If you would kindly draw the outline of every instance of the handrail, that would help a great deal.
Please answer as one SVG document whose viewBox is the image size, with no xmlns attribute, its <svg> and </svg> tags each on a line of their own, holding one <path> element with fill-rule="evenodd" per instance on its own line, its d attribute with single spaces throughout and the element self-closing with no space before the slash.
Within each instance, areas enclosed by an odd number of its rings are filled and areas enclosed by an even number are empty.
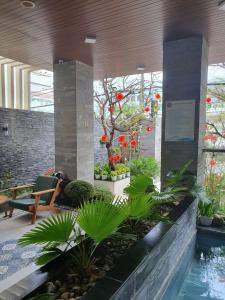
<svg viewBox="0 0 225 300">
<path fill-rule="evenodd" d="M 202 151 L 204 152 L 219 153 L 225 153 L 225 149 L 217 149 L 203 148 Z"/>
</svg>

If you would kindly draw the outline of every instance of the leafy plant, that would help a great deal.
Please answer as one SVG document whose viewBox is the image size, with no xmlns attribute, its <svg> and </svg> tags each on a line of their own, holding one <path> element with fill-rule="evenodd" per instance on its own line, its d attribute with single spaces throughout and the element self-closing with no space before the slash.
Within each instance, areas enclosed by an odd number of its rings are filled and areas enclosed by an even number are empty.
<svg viewBox="0 0 225 300">
<path fill-rule="evenodd" d="M 216 210 L 212 202 L 210 201 L 207 202 L 199 201 L 198 205 L 198 209 L 201 216 L 204 216 L 211 217 L 215 214 Z"/>
<path fill-rule="evenodd" d="M 96 201 L 100 199 L 103 199 L 107 201 L 107 200 L 111 201 L 114 197 L 110 190 L 104 187 L 99 187 L 95 186 L 94 189 L 94 193 L 93 200 Z"/>
<path fill-rule="evenodd" d="M 103 176 L 107 176 L 109 174 L 106 170 L 102 170 L 101 175 Z"/>
<path fill-rule="evenodd" d="M 90 199 L 94 196 L 94 188 L 90 183 L 80 180 L 74 180 L 76 181 L 71 181 L 71 182 L 67 184 L 64 191 L 65 195 L 75 202 L 82 203 L 89 200 Z"/>
<path fill-rule="evenodd" d="M 117 171 L 111 171 L 110 175 L 113 177 L 116 177 L 117 175 Z"/>
<path fill-rule="evenodd" d="M 97 163 L 94 169 L 94 173 L 100 175 L 102 170 L 101 166 L 98 164 Z"/>
<path fill-rule="evenodd" d="M 47 293 L 43 294 L 38 294 L 35 296 L 31 298 L 28 299 L 30 300 L 55 300 L 56 298 L 55 294 L 50 293 Z"/>
<path fill-rule="evenodd" d="M 159 167 L 157 161 L 152 157 L 142 157 L 140 158 L 135 160 L 131 160 L 129 163 L 130 170 L 131 176 L 134 176 L 145 175 L 153 178 L 158 175 L 159 171 Z"/>
</svg>

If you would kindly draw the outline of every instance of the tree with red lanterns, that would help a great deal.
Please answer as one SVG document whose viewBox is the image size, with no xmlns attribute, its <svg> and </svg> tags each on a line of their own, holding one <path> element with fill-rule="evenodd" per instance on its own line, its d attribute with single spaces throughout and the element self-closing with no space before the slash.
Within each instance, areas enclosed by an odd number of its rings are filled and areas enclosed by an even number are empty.
<svg viewBox="0 0 225 300">
<path fill-rule="evenodd" d="M 153 129 L 152 125 L 154 116 L 157 112 L 157 102 L 161 100 L 161 95 L 156 91 L 160 88 L 158 78 L 151 75 L 150 79 L 141 82 L 140 76 L 127 76 L 119 78 L 115 78 L 111 79 L 107 78 L 101 81 L 98 81 L 98 85 L 95 89 L 94 94 L 94 98 L 96 106 L 95 112 L 95 116 L 103 131 L 103 134 L 100 138 L 100 143 L 106 146 L 109 166 L 113 171 L 115 168 L 115 163 L 122 161 L 126 158 L 129 159 L 128 151 L 131 153 L 137 152 L 139 142 L 138 140 L 139 134 L 142 130 L 146 130 L 150 135 Z M 121 154 L 115 154 L 113 148 L 115 144 L 118 144 L 121 150 Z"/>
</svg>

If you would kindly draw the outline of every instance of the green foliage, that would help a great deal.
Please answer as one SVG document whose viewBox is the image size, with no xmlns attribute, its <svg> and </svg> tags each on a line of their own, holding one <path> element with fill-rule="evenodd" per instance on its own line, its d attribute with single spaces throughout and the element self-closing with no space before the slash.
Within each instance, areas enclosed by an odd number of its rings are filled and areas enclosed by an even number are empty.
<svg viewBox="0 0 225 300">
<path fill-rule="evenodd" d="M 117 172 L 115 171 L 111 171 L 110 175 L 113 177 L 117 176 Z"/>
<path fill-rule="evenodd" d="M 111 154 L 114 155 L 120 155 L 121 153 L 121 149 L 118 147 L 111 147 L 110 150 Z"/>
<path fill-rule="evenodd" d="M 84 205 L 79 209 L 78 213 L 78 217 L 77 221 L 80 226 L 92 239 L 98 243 L 105 239 L 118 230 L 119 225 L 126 219 L 126 215 L 122 205 L 118 202 L 113 204 L 113 201 L 107 201 L 100 199 L 97 201 L 84 203 Z"/>
<path fill-rule="evenodd" d="M 158 175 L 159 171 L 159 167 L 157 161 L 152 157 L 142 157 L 140 158 L 135 160 L 131 160 L 129 163 L 130 170 L 131 174 L 131 176 L 134 176 L 145 175 L 149 177 L 153 177 L 153 178 Z"/>
<path fill-rule="evenodd" d="M 124 189 L 124 191 L 128 196 L 128 200 L 121 200 L 126 203 L 127 216 L 132 219 L 139 219 L 147 217 L 153 219 L 151 220 L 155 220 L 158 218 L 158 214 L 156 211 L 157 206 L 160 204 L 169 202 L 174 201 L 173 195 L 178 191 L 174 190 L 169 190 L 171 191 L 161 193 L 156 190 L 153 183 L 153 179 L 148 177 L 149 176 L 142 175 L 134 177 L 131 182 L 130 186 Z"/>
<path fill-rule="evenodd" d="M 90 183 L 80 180 L 76 180 L 67 184 L 64 191 L 65 195 L 71 199 L 72 200 L 77 201 L 81 203 L 85 202 L 83 201 L 87 201 L 90 199 L 94 196 L 94 188 Z"/>
<path fill-rule="evenodd" d="M 38 294 L 35 296 L 27 300 L 55 300 L 56 298 L 55 294 L 51 293 L 46 293 L 44 294 Z"/>
<path fill-rule="evenodd" d="M 94 187 L 94 193 L 93 200 L 95 200 L 102 199 L 111 201 L 113 199 L 113 195 L 107 188 L 103 187 L 96 187 L 98 186 Z"/>
<path fill-rule="evenodd" d="M 105 170 L 102 170 L 101 174 L 102 176 L 106 176 L 110 174 Z"/>
<path fill-rule="evenodd" d="M 216 213 L 216 209 L 213 203 L 214 202 L 208 201 L 209 202 L 205 201 L 199 201 L 198 205 L 198 209 L 201 216 L 204 216 L 211 217 Z"/>
<path fill-rule="evenodd" d="M 76 223 L 76 219 L 75 215 L 71 212 L 67 212 L 59 215 L 49 217 L 41 222 L 33 229 L 26 233 L 19 239 L 18 243 L 23 246 L 32 245 L 34 244 L 42 246 L 42 255 L 38 257 L 36 263 L 40 265 L 46 264 L 48 262 L 60 255 L 63 252 L 58 248 L 61 246 L 68 243 L 70 240 L 71 236 L 74 232 L 75 225 Z"/>
<path fill-rule="evenodd" d="M 99 165 L 101 164 L 96 164 L 94 169 L 94 173 L 100 175 L 102 170 L 101 166 Z"/>
<path fill-rule="evenodd" d="M 189 161 L 180 168 L 180 169 L 169 172 L 166 179 L 165 188 L 184 187 L 185 187 L 189 190 L 191 190 L 193 187 L 195 183 L 196 179 L 191 172 L 188 171 L 188 167 L 191 165 L 192 161 L 193 160 Z"/>
</svg>

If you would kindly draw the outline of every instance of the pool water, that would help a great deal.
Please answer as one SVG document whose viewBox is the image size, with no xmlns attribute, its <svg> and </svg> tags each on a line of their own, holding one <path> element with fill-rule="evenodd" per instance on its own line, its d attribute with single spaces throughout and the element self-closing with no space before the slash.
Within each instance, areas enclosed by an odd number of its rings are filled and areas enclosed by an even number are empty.
<svg viewBox="0 0 225 300">
<path fill-rule="evenodd" d="M 168 292 L 164 295 L 163 300 L 198 300 L 202 299 L 207 300 L 225 300 L 225 239 L 213 238 L 207 234 L 198 234 L 196 239 L 194 242 L 193 251 L 190 256 L 192 249 L 191 245 L 183 260 L 188 260 L 192 262 L 184 268 L 180 268 L 168 289 Z"/>
</svg>

